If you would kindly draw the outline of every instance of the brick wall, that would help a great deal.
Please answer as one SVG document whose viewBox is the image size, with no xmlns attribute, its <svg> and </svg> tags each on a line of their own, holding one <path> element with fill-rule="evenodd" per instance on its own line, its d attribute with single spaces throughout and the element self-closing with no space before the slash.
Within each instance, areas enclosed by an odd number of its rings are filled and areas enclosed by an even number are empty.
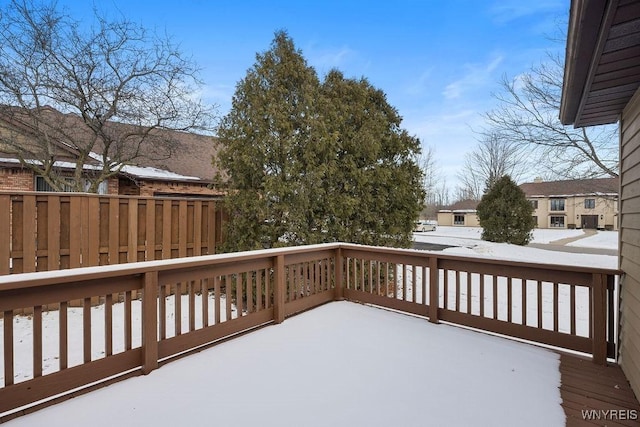
<svg viewBox="0 0 640 427">
<path fill-rule="evenodd" d="M 21 168 L 8 168 L 0 167 L 0 190 L 11 191 L 34 191 L 34 178 L 32 172 Z"/>
<path fill-rule="evenodd" d="M 211 196 L 212 195 L 223 195 L 224 193 L 218 190 L 208 188 L 206 183 L 169 182 L 153 181 L 140 181 L 136 187 L 140 191 L 134 195 L 147 196 L 153 196 L 157 193 L 170 194 L 195 194 Z M 133 188 L 128 188 L 129 192 L 125 194 L 134 194 Z M 122 191 L 124 188 L 121 183 Z"/>
</svg>

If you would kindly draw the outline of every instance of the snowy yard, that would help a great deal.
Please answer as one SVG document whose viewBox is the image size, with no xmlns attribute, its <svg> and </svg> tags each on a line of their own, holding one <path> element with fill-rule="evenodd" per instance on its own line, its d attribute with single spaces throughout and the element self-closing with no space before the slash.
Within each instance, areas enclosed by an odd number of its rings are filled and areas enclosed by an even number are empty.
<svg viewBox="0 0 640 427">
<path fill-rule="evenodd" d="M 522 247 L 517 245 L 492 243 L 481 240 L 481 228 L 473 227 L 453 227 L 439 226 L 435 232 L 414 233 L 414 241 L 456 246 L 442 251 L 444 253 L 518 261 L 598 267 L 616 269 L 618 261 L 617 256 L 560 252 L 529 247 Z M 567 246 L 609 249 L 617 249 L 618 241 L 618 231 L 598 231 L 594 236 L 586 237 L 571 243 Z M 559 240 L 584 235 L 584 230 L 552 229 L 535 229 L 532 243 L 548 243 Z"/>
<path fill-rule="evenodd" d="M 163 425 L 207 423 L 218 425 L 446 425 L 451 426 L 482 425 L 564 426 L 564 413 L 560 405 L 558 355 L 542 348 L 445 325 L 433 325 L 422 319 L 346 302 L 326 305 L 286 320 L 283 324 L 268 327 L 166 365 L 147 376 L 130 379 L 9 422 L 9 426 L 34 425 L 60 426 L 91 425 Z M 478 228 L 439 227 L 436 232 L 414 233 L 415 240 L 456 246 L 443 252 L 477 257 L 610 268 L 617 268 L 616 256 L 569 253 L 481 241 Z M 14 318 L 17 383 L 32 377 L 31 317 Z M 57 370 L 57 311 L 43 313 L 43 370 L 45 374 Z M 69 366 L 81 363 L 82 309 L 69 308 L 69 326 L 76 324 L 79 329 L 69 331 Z M 94 359 L 104 357 L 103 306 L 92 307 L 92 351 Z M 617 244 L 618 232 L 599 232 L 593 236 L 573 242 L 575 246 L 609 248 Z M 582 235 L 582 230 L 536 230 L 534 242 L 545 243 Z M 135 300 L 132 308 L 133 324 L 140 325 L 140 304 Z M 174 316 L 173 297 L 167 297 L 167 316 Z M 133 347 L 140 346 L 140 330 L 133 329 Z M 121 304 L 114 304 L 114 319 L 123 317 Z M 586 328 L 587 320 L 578 316 L 578 330 Z M 114 353 L 122 351 L 123 342 L 114 342 Z M 187 329 L 187 314 L 182 310 L 183 331 Z M 578 293 L 578 306 L 589 303 Z M 520 301 L 518 290 L 514 285 L 514 302 Z M 531 323 L 535 325 L 535 311 L 531 311 Z M 114 330 L 113 337 L 122 336 L 121 330 Z M 473 300 L 473 312 L 477 311 L 478 302 Z M 500 309 L 498 318 L 505 318 L 504 310 Z M 568 327 L 561 319 L 561 331 Z M 463 292 L 460 304 L 467 302 Z M 196 318 L 197 328 L 203 320 Z"/>
<path fill-rule="evenodd" d="M 50 427 L 155 425 L 324 426 L 332 425 L 403 426 L 443 425 L 450 426 L 490 425 L 495 426 L 563 426 L 565 421 L 559 390 L 560 379 L 558 355 L 548 350 L 445 325 L 434 325 L 422 319 L 346 302 L 339 302 L 326 305 L 286 320 L 283 324 L 268 327 L 166 365 L 147 376 L 133 378 L 16 419 L 6 424 L 11 427 L 42 425 Z"/>
</svg>

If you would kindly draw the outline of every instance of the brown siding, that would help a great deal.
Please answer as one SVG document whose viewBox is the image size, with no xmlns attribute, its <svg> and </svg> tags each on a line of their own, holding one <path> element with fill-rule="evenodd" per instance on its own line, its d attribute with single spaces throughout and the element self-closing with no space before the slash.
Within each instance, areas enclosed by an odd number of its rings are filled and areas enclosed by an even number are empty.
<svg viewBox="0 0 640 427">
<path fill-rule="evenodd" d="M 621 120 L 621 173 L 620 212 L 621 216 L 620 233 L 620 267 L 626 274 L 622 286 L 620 348 L 620 363 L 637 396 L 640 396 L 640 253 L 640 90 L 638 90 L 623 112 Z"/>
</svg>

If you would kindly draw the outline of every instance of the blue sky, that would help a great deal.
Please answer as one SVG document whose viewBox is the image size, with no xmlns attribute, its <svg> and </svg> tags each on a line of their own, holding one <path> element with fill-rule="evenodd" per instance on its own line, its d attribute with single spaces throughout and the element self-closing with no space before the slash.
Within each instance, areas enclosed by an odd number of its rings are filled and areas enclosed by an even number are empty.
<svg viewBox="0 0 640 427">
<path fill-rule="evenodd" d="M 201 93 L 206 102 L 218 104 L 221 116 L 227 112 L 237 83 L 254 63 L 256 53 L 268 50 L 276 30 L 286 30 L 309 63 L 321 77 L 332 68 L 338 68 L 348 77 L 366 77 L 372 84 L 386 93 L 388 100 L 404 118 L 403 127 L 420 139 L 423 146 L 434 146 L 437 160 L 448 185 L 453 189 L 457 183 L 456 174 L 463 162 L 464 154 L 474 148 L 476 137 L 472 130 L 483 126 L 482 114 L 496 104 L 491 94 L 499 90 L 498 80 L 504 75 L 512 77 L 528 70 L 530 66 L 544 59 L 545 51 L 563 51 L 563 44 L 549 40 L 568 20 L 569 0 L 454 0 L 336 1 L 272 1 L 140 0 L 104 0 L 95 2 L 98 9 L 114 17 L 120 14 L 147 27 L 167 32 L 202 68 L 202 78 L 206 85 Z M 79 18 L 91 14 L 92 2 L 58 0 L 72 16 Z"/>
</svg>

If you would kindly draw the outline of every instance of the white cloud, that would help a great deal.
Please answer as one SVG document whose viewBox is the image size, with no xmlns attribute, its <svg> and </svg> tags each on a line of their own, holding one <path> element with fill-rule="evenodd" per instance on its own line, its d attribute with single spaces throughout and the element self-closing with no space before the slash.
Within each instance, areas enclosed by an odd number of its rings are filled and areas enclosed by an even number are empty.
<svg viewBox="0 0 640 427">
<path fill-rule="evenodd" d="M 559 11 L 566 9 L 568 4 L 564 1 L 558 0 L 538 0 L 534 1 L 512 0 L 499 0 L 490 7 L 489 11 L 495 22 L 503 24 L 519 18 L 540 13 Z"/>
<path fill-rule="evenodd" d="M 412 95 L 420 95 L 425 93 L 432 79 L 433 66 L 427 70 L 423 72 L 420 76 L 409 84 L 405 89 L 405 93 Z"/>
<path fill-rule="evenodd" d="M 464 68 L 467 70 L 467 73 L 461 78 L 447 85 L 443 90 L 442 94 L 446 99 L 451 100 L 460 98 L 467 92 L 478 87 L 484 86 L 493 82 L 492 74 L 498 67 L 503 60 L 503 55 L 497 55 L 487 64 L 465 64 Z"/>
</svg>

